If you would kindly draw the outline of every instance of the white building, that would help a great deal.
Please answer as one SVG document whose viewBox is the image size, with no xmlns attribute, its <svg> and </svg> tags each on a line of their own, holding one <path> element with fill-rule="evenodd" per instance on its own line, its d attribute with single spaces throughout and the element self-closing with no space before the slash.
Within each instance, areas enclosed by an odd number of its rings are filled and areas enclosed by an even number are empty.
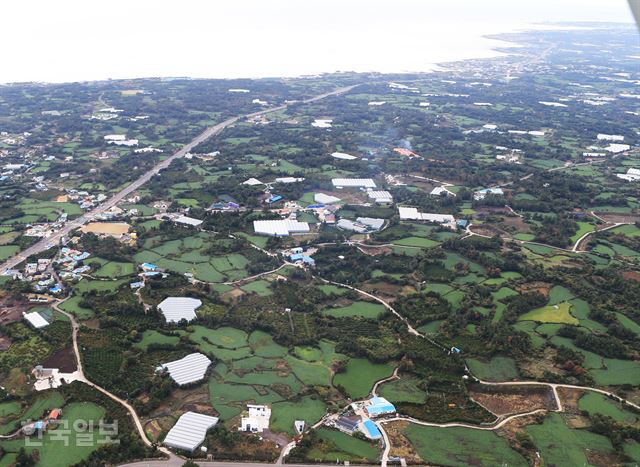
<svg viewBox="0 0 640 467">
<path fill-rule="evenodd" d="M 443 193 L 447 195 L 456 196 L 455 193 L 453 193 L 448 190 L 443 186 L 439 186 L 441 187 L 435 187 L 430 193 L 430 195 L 437 196 L 441 196 Z"/>
<path fill-rule="evenodd" d="M 316 203 L 325 204 L 332 204 L 340 202 L 341 200 L 340 198 L 322 193 L 318 193 L 314 194 L 314 200 Z"/>
<path fill-rule="evenodd" d="M 197 382 L 203 379 L 211 362 L 209 358 L 200 353 L 192 353 L 178 360 L 166 363 L 159 366 L 156 371 L 167 371 L 169 375 L 179 386 L 183 386 L 189 384 Z"/>
<path fill-rule="evenodd" d="M 624 135 L 620 135 L 604 134 L 601 133 L 597 135 L 597 139 L 601 141 L 605 141 L 620 142 L 624 141 Z"/>
<path fill-rule="evenodd" d="M 241 183 L 244 185 L 254 186 L 257 185 L 262 185 L 263 183 L 259 180 L 255 178 L 251 178 Z"/>
<path fill-rule="evenodd" d="M 269 428 L 269 422 L 271 414 L 271 409 L 265 405 L 247 405 L 247 416 L 242 416 L 239 431 L 251 432 L 254 433 L 260 433 Z"/>
<path fill-rule="evenodd" d="M 626 144 L 614 143 L 612 143 L 607 146 L 608 147 L 602 148 L 606 151 L 613 153 L 618 153 L 622 152 L 627 151 L 630 149 L 630 145 Z"/>
<path fill-rule="evenodd" d="M 487 195 L 493 195 L 500 196 L 504 195 L 504 191 L 500 188 L 487 188 L 478 191 L 474 193 L 474 200 L 480 200 L 484 199 Z"/>
<path fill-rule="evenodd" d="M 47 320 L 44 319 L 40 313 L 36 312 L 29 313 L 23 313 L 24 319 L 31 324 L 34 328 L 38 329 L 42 329 L 50 324 Z"/>
<path fill-rule="evenodd" d="M 290 184 L 291 183 L 301 182 L 305 180 L 305 178 L 303 177 L 280 177 L 275 179 L 275 182 L 278 183 Z"/>
<path fill-rule="evenodd" d="M 295 220 L 283 219 L 281 220 L 259 220 L 253 221 L 254 231 L 257 234 L 282 237 L 283 236 L 288 236 L 295 233 L 308 233 L 310 230 L 308 222 L 302 222 Z"/>
<path fill-rule="evenodd" d="M 409 207 L 399 207 L 399 215 L 401 220 L 415 220 L 433 222 L 443 224 L 451 224 L 455 225 L 455 220 L 454 216 L 448 214 L 444 214 L 426 213 L 419 212 L 417 208 Z"/>
<path fill-rule="evenodd" d="M 188 411 L 182 415 L 168 433 L 164 440 L 164 444 L 169 447 L 193 452 L 199 446 L 204 442 L 207 431 L 218 423 L 219 418 Z"/>
<path fill-rule="evenodd" d="M 202 304 L 201 300 L 189 297 L 168 297 L 159 304 L 158 307 L 163 314 L 167 322 L 172 322 L 177 323 L 184 319 L 188 322 L 196 318 L 195 310 L 197 310 Z"/>
<path fill-rule="evenodd" d="M 376 188 L 375 182 L 371 179 L 341 178 L 332 179 L 332 184 L 337 188 L 346 188 L 344 187 L 353 188 Z"/>
<path fill-rule="evenodd" d="M 355 160 L 359 158 L 357 157 L 346 153 L 338 152 L 334 152 L 330 155 L 334 158 L 344 160 Z"/>
<path fill-rule="evenodd" d="M 372 190 L 367 192 L 368 197 L 376 203 L 379 204 L 391 204 L 393 201 L 393 197 L 389 191 L 379 190 Z"/>
<path fill-rule="evenodd" d="M 202 224 L 204 222 L 201 220 L 197 219 L 186 216 L 179 216 L 174 219 L 174 222 L 178 223 L 192 226 L 196 227 Z"/>
<path fill-rule="evenodd" d="M 640 169 L 634 168 L 629 168 L 626 174 L 616 174 L 617 177 L 626 181 L 639 181 L 640 179 Z"/>
<path fill-rule="evenodd" d="M 124 141 L 127 139 L 126 135 L 122 134 L 109 134 L 111 135 L 106 135 L 104 136 L 104 140 L 109 141 Z"/>
</svg>

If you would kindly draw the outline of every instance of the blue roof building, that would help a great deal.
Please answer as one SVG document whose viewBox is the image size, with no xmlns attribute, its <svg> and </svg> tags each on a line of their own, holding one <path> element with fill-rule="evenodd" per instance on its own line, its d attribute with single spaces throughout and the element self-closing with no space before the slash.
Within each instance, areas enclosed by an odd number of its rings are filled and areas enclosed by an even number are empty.
<svg viewBox="0 0 640 467">
<path fill-rule="evenodd" d="M 290 255 L 290 260 L 294 262 L 301 261 L 306 264 L 310 265 L 315 266 L 315 260 L 311 257 L 307 255 L 305 255 L 301 253 L 298 253 Z"/>
<path fill-rule="evenodd" d="M 322 209 L 326 206 L 323 204 L 312 204 L 307 206 L 307 209 Z"/>
<path fill-rule="evenodd" d="M 284 198 L 280 195 L 272 195 L 267 201 L 267 203 L 272 204 L 277 202 L 283 199 Z"/>
<path fill-rule="evenodd" d="M 380 431 L 373 421 L 369 420 L 365 420 L 363 423 L 363 432 L 369 439 L 376 440 L 381 439 L 382 435 Z"/>
<path fill-rule="evenodd" d="M 367 412 L 370 416 L 375 417 L 395 413 L 396 411 L 395 406 L 383 397 L 373 397 L 368 401 L 368 405 L 366 407 Z"/>
<path fill-rule="evenodd" d="M 466 227 L 468 224 L 468 220 L 464 219 L 461 219 L 457 221 L 457 225 L 461 228 L 466 228 Z"/>
<path fill-rule="evenodd" d="M 153 271 L 159 268 L 155 265 L 150 263 L 143 263 L 142 262 L 141 267 L 144 270 Z"/>
</svg>

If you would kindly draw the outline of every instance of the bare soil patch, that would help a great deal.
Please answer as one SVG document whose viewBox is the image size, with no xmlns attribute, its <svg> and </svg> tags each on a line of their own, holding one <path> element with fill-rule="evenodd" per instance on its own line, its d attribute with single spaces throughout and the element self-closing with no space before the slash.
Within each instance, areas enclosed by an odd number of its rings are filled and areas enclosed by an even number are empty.
<svg viewBox="0 0 640 467">
<path fill-rule="evenodd" d="M 0 334 L 0 350 L 4 350 L 8 349 L 11 345 L 11 339 L 7 336 L 1 333 Z"/>
<path fill-rule="evenodd" d="M 496 227 L 488 225 L 473 225 L 469 227 L 470 231 L 479 235 L 487 236 L 491 237 L 496 235 L 503 236 L 510 236 L 508 233 Z"/>
<path fill-rule="evenodd" d="M 120 236 L 128 232 L 131 226 L 127 223 L 119 222 L 92 222 L 94 223 L 87 224 L 80 229 L 83 233 L 89 233 L 102 234 L 116 236 Z"/>
<path fill-rule="evenodd" d="M 627 271 L 622 273 L 622 277 L 626 280 L 630 280 L 638 282 L 640 282 L 640 273 L 639 273 L 635 271 Z"/>
<path fill-rule="evenodd" d="M 520 233 L 530 233 L 532 229 L 530 224 L 526 223 L 523 218 L 516 216 L 505 216 L 502 221 L 504 225 L 514 229 Z"/>
<path fill-rule="evenodd" d="M 578 406 L 578 402 L 580 398 L 584 393 L 584 391 L 577 389 L 558 387 L 557 390 L 558 395 L 560 398 L 565 412 L 579 413 L 580 411 Z"/>
<path fill-rule="evenodd" d="M 552 285 L 547 283 L 541 282 L 532 282 L 530 283 L 526 283 L 519 286 L 518 289 L 519 292 L 524 293 L 537 292 L 541 294 L 546 298 L 548 298 L 550 289 Z"/>
<path fill-rule="evenodd" d="M 389 247 L 375 246 L 363 245 L 359 245 L 359 249 L 365 254 L 373 256 L 388 254 L 392 253 L 393 249 Z"/>
<path fill-rule="evenodd" d="M 77 367 L 77 364 L 73 348 L 70 346 L 56 352 L 43 361 L 43 366 L 47 368 L 57 368 L 64 373 L 70 373 L 76 371 Z"/>
<path fill-rule="evenodd" d="M 405 459 L 409 465 L 416 464 L 421 464 L 422 460 L 415 450 L 411 442 L 405 437 L 403 433 L 405 429 L 410 423 L 401 421 L 385 424 L 384 426 L 390 441 L 391 447 L 390 456 L 397 456 Z"/>
<path fill-rule="evenodd" d="M 552 390 L 548 387 L 536 386 L 494 386 L 475 384 L 470 387 L 470 394 L 472 399 L 496 415 L 505 415 L 530 412 L 539 409 L 552 410 L 556 409 L 556 406 Z"/>
</svg>

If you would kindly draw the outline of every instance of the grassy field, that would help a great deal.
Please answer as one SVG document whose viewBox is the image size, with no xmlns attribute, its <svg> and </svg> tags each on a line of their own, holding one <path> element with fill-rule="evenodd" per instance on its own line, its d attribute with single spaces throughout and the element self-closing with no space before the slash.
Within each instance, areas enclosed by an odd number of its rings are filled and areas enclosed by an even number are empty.
<svg viewBox="0 0 640 467">
<path fill-rule="evenodd" d="M 549 305 L 555 305 L 564 302 L 568 301 L 575 298 L 571 291 L 561 286 L 555 286 L 550 289 L 549 295 Z"/>
<path fill-rule="evenodd" d="M 583 430 L 569 428 L 565 423 L 561 415 L 554 413 L 550 413 L 542 425 L 530 425 L 524 429 L 532 438 L 537 449 L 540 453 L 543 465 L 564 465 L 578 466 L 589 465 L 586 454 L 587 450 L 606 452 L 612 452 L 611 442 L 605 437 Z"/>
<path fill-rule="evenodd" d="M 400 246 L 410 246 L 422 248 L 429 248 L 434 247 L 440 244 L 439 242 L 427 238 L 411 236 L 413 237 L 408 237 L 397 240 L 392 243 Z"/>
<path fill-rule="evenodd" d="M 624 225 L 611 230 L 610 231 L 610 232 L 620 234 L 622 234 L 629 237 L 640 237 L 640 228 L 639 228 L 634 225 Z"/>
<path fill-rule="evenodd" d="M 350 436 L 339 431 L 326 428 L 322 428 L 316 431 L 318 436 L 323 442 L 322 447 L 312 449 L 308 456 L 309 460 L 314 461 L 341 462 L 348 461 L 373 462 L 377 460 L 380 453 L 379 449 L 370 443 Z"/>
<path fill-rule="evenodd" d="M 574 243 L 581 237 L 586 233 L 594 231 L 596 228 L 596 226 L 590 223 L 586 222 L 579 222 L 577 223 L 579 228 L 577 232 L 570 238 L 571 242 Z"/>
<path fill-rule="evenodd" d="M 518 320 L 521 321 L 535 321 L 543 323 L 553 323 L 577 325 L 580 323 L 578 319 L 571 315 L 570 311 L 572 307 L 569 302 L 565 302 L 555 305 L 550 305 L 532 310 L 520 316 Z"/>
<path fill-rule="evenodd" d="M 336 286 L 331 284 L 326 284 L 316 287 L 321 291 L 326 295 L 330 295 L 333 294 L 338 295 L 342 295 L 350 291 L 349 290 L 349 289 L 341 287 Z"/>
<path fill-rule="evenodd" d="M 75 295 L 61 303 L 59 306 L 62 310 L 72 313 L 77 317 L 82 320 L 89 319 L 95 316 L 95 314 L 93 310 L 81 307 L 80 304 L 82 297 L 77 295 Z"/>
<path fill-rule="evenodd" d="M 385 383 L 378 388 L 381 396 L 394 403 L 403 402 L 416 403 L 420 404 L 426 401 L 426 392 L 418 387 L 419 380 L 416 378 L 404 375 L 401 379 Z"/>
<path fill-rule="evenodd" d="M 517 452 L 511 448 L 506 440 L 498 436 L 493 431 L 483 431 L 459 427 L 447 428 L 428 427 L 412 424 L 404 430 L 406 437 L 410 440 L 416 451 L 424 461 L 430 464 L 446 466 L 499 466 L 503 465 L 514 466 L 528 466 L 527 461 Z"/>
<path fill-rule="evenodd" d="M 579 406 L 580 410 L 584 410 L 592 414 L 597 413 L 611 417 L 620 423 L 631 424 L 636 424 L 640 422 L 640 416 L 628 410 L 624 410 L 620 404 L 606 397 L 605 395 L 591 392 L 587 392 L 579 400 Z"/>
<path fill-rule="evenodd" d="M 247 283 L 239 288 L 248 293 L 254 293 L 260 296 L 267 296 L 272 294 L 270 287 L 270 282 L 263 280 L 258 280 Z"/>
<path fill-rule="evenodd" d="M 68 435 L 58 433 L 62 428 L 48 431 L 41 441 L 41 445 L 32 447 L 26 446 L 27 453 L 37 449 L 39 453 L 39 460 L 35 466 L 48 467 L 66 467 L 77 463 L 84 459 L 99 447 L 98 440 L 103 440 L 104 436 L 99 435 L 97 430 L 77 431 L 71 428 L 91 422 L 96 426 L 105 414 L 105 409 L 93 403 L 73 403 L 63 408 L 62 421 L 66 420 L 69 427 Z M 0 447 L 10 453 L 16 453 L 20 448 L 25 446 L 24 440 L 0 441 Z"/>
<path fill-rule="evenodd" d="M 93 273 L 94 276 L 98 277 L 115 278 L 132 275 L 135 271 L 135 266 L 131 263 L 116 262 L 110 261 L 102 265 L 98 270 Z"/>
<path fill-rule="evenodd" d="M 320 399 L 307 396 L 295 401 L 277 402 L 272 405 L 272 414 L 270 422 L 270 430 L 278 432 L 285 432 L 291 435 L 295 435 L 294 424 L 294 420 L 304 420 L 307 426 L 311 426 L 323 417 L 326 410 L 326 406 Z"/>
<path fill-rule="evenodd" d="M 480 379 L 491 381 L 506 381 L 514 379 L 518 377 L 518 372 L 514 360 L 510 358 L 497 356 L 492 358 L 489 362 L 484 362 L 474 359 L 467 359 L 466 362 L 473 374 Z"/>
<path fill-rule="evenodd" d="M 343 387 L 350 398 L 355 399 L 365 398 L 370 392 L 375 382 L 391 375 L 394 367 L 390 364 L 374 364 L 365 359 L 360 358 L 350 359 L 347 364 L 345 372 L 336 374 L 333 381 L 334 385 L 339 385 Z"/>
<path fill-rule="evenodd" d="M 381 315 L 385 311 L 385 307 L 381 304 L 363 301 L 357 301 L 345 307 L 325 309 L 323 313 L 329 316 L 338 317 L 348 317 L 359 316 L 367 318 L 374 319 Z"/>
<path fill-rule="evenodd" d="M 321 362 L 310 362 L 298 359 L 291 356 L 287 356 L 286 361 L 298 379 L 306 385 L 313 386 L 330 386 L 331 382 L 331 372 L 329 368 Z"/>
<path fill-rule="evenodd" d="M 6 402 L 0 403 L 0 417 L 3 417 L 19 413 L 21 409 L 21 404 L 17 401 Z"/>
<path fill-rule="evenodd" d="M 134 344 L 133 346 L 144 350 L 148 349 L 149 346 L 153 344 L 172 345 L 177 345 L 180 341 L 180 336 L 169 336 L 161 333 L 155 330 L 146 330 L 142 335 L 142 340 Z"/>
</svg>

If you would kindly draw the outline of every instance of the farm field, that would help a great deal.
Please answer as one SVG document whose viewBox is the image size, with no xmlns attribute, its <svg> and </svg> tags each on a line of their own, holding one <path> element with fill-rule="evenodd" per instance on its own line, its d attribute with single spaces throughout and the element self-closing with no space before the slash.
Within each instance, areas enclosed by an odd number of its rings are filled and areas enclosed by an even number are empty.
<svg viewBox="0 0 640 467">
<path fill-rule="evenodd" d="M 587 450 L 608 453 L 612 453 L 612 445 L 606 437 L 578 429 L 572 429 L 567 426 L 561 415 L 551 412 L 545 419 L 542 425 L 531 425 L 525 428 L 526 432 L 532 437 L 533 441 L 540 453 L 543 462 L 548 465 L 588 465 Z"/>
<path fill-rule="evenodd" d="M 405 436 L 409 439 L 420 457 L 427 463 L 446 466 L 466 466 L 470 465 L 485 466 L 507 465 L 512 466 L 528 466 L 526 460 L 516 451 L 511 448 L 507 441 L 490 431 L 483 431 L 458 427 L 446 428 L 427 427 L 411 424 L 404 430 Z"/>
<path fill-rule="evenodd" d="M 327 315 L 339 318 L 359 316 L 366 318 L 374 319 L 381 315 L 385 311 L 385 307 L 383 305 L 376 303 L 362 301 L 358 301 L 344 307 L 326 309 L 323 313 Z"/>
<path fill-rule="evenodd" d="M 417 378 L 402 376 L 401 379 L 385 383 L 379 387 L 380 395 L 384 397 L 392 403 L 405 402 L 420 404 L 426 402 L 426 392 L 418 387 L 419 380 Z"/>
<path fill-rule="evenodd" d="M 336 374 L 333 380 L 333 384 L 342 386 L 345 390 L 348 396 L 354 399 L 362 398 L 367 396 L 371 390 L 375 382 L 391 375 L 394 367 L 390 364 L 374 364 L 365 359 L 357 358 L 351 358 L 347 364 L 345 372 Z"/>
<path fill-rule="evenodd" d="M 485 362 L 474 359 L 467 359 L 466 362 L 473 374 L 479 378 L 490 381 L 507 381 L 517 378 L 518 372 L 513 359 L 506 357 L 501 357 L 497 356 L 492 358 L 489 362 Z"/>
<path fill-rule="evenodd" d="M 543 323 L 555 323 L 577 325 L 580 323 L 578 319 L 573 316 L 570 312 L 572 307 L 570 302 L 563 302 L 556 305 L 550 305 L 536 309 L 535 309 L 524 314 L 519 317 L 519 321 L 535 321 Z"/>
<path fill-rule="evenodd" d="M 353 462 L 358 461 L 369 462 L 373 462 L 377 460 L 380 453 L 379 449 L 367 442 L 350 436 L 336 430 L 326 428 L 322 428 L 317 431 L 318 438 L 323 442 L 318 446 L 313 448 L 307 456 L 309 460 L 318 462 L 323 461 L 333 462 L 340 461 L 349 461 Z"/>
</svg>

